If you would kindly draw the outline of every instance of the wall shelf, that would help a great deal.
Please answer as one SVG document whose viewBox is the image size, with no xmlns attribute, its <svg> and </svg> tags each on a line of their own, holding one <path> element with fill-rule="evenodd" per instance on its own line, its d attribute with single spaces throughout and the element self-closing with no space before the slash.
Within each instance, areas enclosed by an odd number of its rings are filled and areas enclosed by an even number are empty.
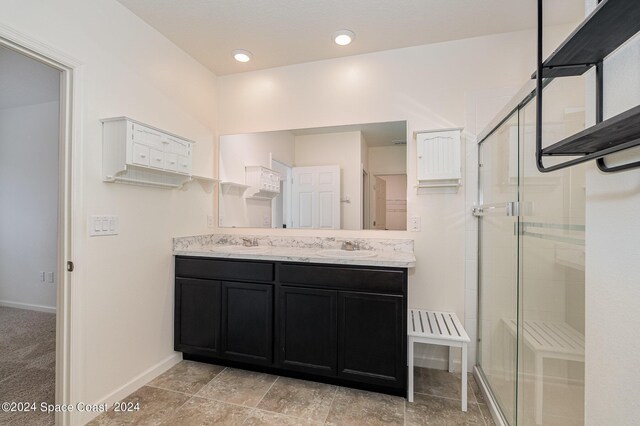
<svg viewBox="0 0 640 426">
<path fill-rule="evenodd" d="M 639 31 L 640 11 L 637 0 L 604 0 L 542 64 L 543 70 L 542 74 L 543 78 L 550 78 L 582 75 L 593 66 L 602 61 L 615 50 Z"/>
<path fill-rule="evenodd" d="M 604 157 L 608 155 L 640 145 L 640 105 L 609 119 L 603 121 L 603 79 L 605 58 L 640 31 L 640 2 L 636 0 L 602 0 L 595 9 L 578 27 L 545 61 L 542 57 L 543 0 L 538 0 L 538 31 L 537 70 L 533 76 L 536 80 L 536 160 L 538 170 L 543 173 L 551 172 L 596 159 L 600 170 L 604 172 L 615 172 L 640 167 L 640 162 L 636 162 L 610 167 L 605 164 Z M 596 121 L 595 125 L 545 148 L 542 147 L 542 123 L 543 87 L 555 78 L 581 75 L 595 65 L 596 71 Z M 577 157 L 561 163 L 545 167 L 543 158 L 550 156 L 570 156 Z"/>
<path fill-rule="evenodd" d="M 611 149 L 618 147 L 622 149 L 628 148 L 627 144 L 633 144 L 630 146 L 640 145 L 640 106 L 637 106 L 632 109 L 599 123 L 576 134 L 552 145 L 542 150 L 542 155 L 551 156 L 575 156 L 591 154 L 604 150 Z"/>
<path fill-rule="evenodd" d="M 244 194 L 244 198 L 250 199 L 265 200 L 272 200 L 279 195 L 279 192 L 265 190 L 254 187 L 249 187 Z"/>
<path fill-rule="evenodd" d="M 204 191 L 208 194 L 212 193 L 216 183 L 219 182 L 219 179 L 207 177 L 202 176 L 192 175 L 190 180 L 184 185 L 183 189 L 188 189 L 192 182 L 198 182 Z"/>
<path fill-rule="evenodd" d="M 220 185 L 222 194 L 225 194 L 241 196 L 244 195 L 245 191 L 251 186 L 234 182 L 230 182 L 226 181 L 227 182 L 220 182 Z"/>
</svg>

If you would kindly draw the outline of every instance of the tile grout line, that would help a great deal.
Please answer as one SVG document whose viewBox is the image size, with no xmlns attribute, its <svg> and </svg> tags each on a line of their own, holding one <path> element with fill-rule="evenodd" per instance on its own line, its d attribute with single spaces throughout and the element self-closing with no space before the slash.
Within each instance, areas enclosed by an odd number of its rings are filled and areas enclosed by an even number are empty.
<svg viewBox="0 0 640 426">
<path fill-rule="evenodd" d="M 404 398 L 404 411 L 403 422 L 403 426 L 406 426 L 407 420 L 407 402 L 408 402 L 407 398 Z"/>
<path fill-rule="evenodd" d="M 457 398 L 447 397 L 439 395 L 437 395 L 421 392 L 414 392 L 414 394 L 418 394 L 423 396 L 434 397 L 443 399 L 456 401 L 460 402 L 462 398 Z M 468 400 L 468 404 L 480 404 L 477 402 Z"/>
<path fill-rule="evenodd" d="M 175 410 L 172 414 L 167 417 L 166 421 L 168 421 L 175 417 L 178 413 L 181 408 L 185 406 L 188 402 L 192 400 L 195 395 L 191 395 L 185 402 L 175 409 Z M 158 388 L 157 389 L 165 390 L 167 389 Z M 184 393 L 182 394 L 189 396 L 188 394 Z M 175 393 L 179 393 L 181 392 L 177 392 Z"/>
<path fill-rule="evenodd" d="M 276 378 L 271 385 L 267 390 L 260 400 L 257 402 L 254 408 L 258 409 L 258 405 L 263 401 L 266 396 L 273 387 L 278 380 L 279 380 L 280 376 L 276 376 Z M 263 410 L 266 411 L 268 410 Z"/>
<path fill-rule="evenodd" d="M 473 386 L 469 386 L 469 388 L 474 397 L 479 413 L 480 411 L 480 416 L 485 426 L 488 426 L 487 420 L 486 420 L 479 403 L 477 394 L 473 388 Z M 473 380 L 475 383 L 475 377 L 471 374 L 470 380 Z M 469 382 L 469 377 L 468 380 Z"/>
<path fill-rule="evenodd" d="M 327 421 L 331 412 L 332 407 L 336 397 L 338 390 L 339 387 L 334 385 L 335 387 L 334 393 L 330 405 L 329 403 L 329 408 L 323 422 L 322 421 L 323 424 L 327 424 Z"/>
</svg>

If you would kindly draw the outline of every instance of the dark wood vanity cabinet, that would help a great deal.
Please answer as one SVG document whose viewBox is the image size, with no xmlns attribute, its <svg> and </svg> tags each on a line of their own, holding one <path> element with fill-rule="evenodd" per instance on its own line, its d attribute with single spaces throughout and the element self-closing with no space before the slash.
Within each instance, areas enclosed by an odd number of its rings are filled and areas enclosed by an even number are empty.
<svg viewBox="0 0 640 426">
<path fill-rule="evenodd" d="M 406 357 L 404 349 L 404 342 L 406 334 L 405 327 L 404 300 L 403 296 L 353 292 L 339 292 L 339 345 L 338 372 L 340 376 L 369 383 L 390 386 L 395 386 L 403 382 L 406 369 Z"/>
<path fill-rule="evenodd" d="M 278 365 L 293 370 L 331 376 L 335 376 L 337 369 L 337 291 L 331 290 L 285 286 L 280 286 L 279 291 L 279 302 Z"/>
<path fill-rule="evenodd" d="M 271 365 L 273 357 L 273 284 L 264 284 L 229 282 L 222 282 L 221 310 L 222 314 L 222 353 L 228 357 L 238 360 L 265 365 Z"/>
<path fill-rule="evenodd" d="M 218 356 L 220 349 L 220 319 L 221 285 L 220 281 L 185 278 L 176 278 L 175 285 L 175 308 L 174 327 L 175 351 L 189 351 L 195 354 L 207 356 Z"/>
<path fill-rule="evenodd" d="M 407 269 L 338 265 L 328 265 L 176 256 L 175 350 L 183 352 L 186 359 L 197 359 L 292 376 L 395 394 L 404 396 L 406 387 L 406 341 Z"/>
</svg>

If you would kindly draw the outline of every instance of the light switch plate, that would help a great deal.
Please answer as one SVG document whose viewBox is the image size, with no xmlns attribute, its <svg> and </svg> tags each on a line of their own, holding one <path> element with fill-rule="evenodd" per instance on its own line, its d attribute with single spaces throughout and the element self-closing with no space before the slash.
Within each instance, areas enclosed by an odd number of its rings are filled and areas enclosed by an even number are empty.
<svg viewBox="0 0 640 426">
<path fill-rule="evenodd" d="M 409 218 L 409 230 L 413 232 L 420 232 L 421 230 L 421 218 L 417 216 L 416 216 Z"/>
<path fill-rule="evenodd" d="M 96 236 L 117 235 L 119 232 L 119 220 L 118 216 L 110 215 L 93 215 L 89 217 L 89 232 L 90 236 Z"/>
</svg>

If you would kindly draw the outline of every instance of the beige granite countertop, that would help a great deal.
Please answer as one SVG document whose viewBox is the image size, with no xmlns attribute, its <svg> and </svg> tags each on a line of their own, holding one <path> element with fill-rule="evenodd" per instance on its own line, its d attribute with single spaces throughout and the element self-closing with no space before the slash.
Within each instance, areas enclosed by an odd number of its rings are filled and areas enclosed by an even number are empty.
<svg viewBox="0 0 640 426">
<path fill-rule="evenodd" d="M 259 252 L 251 253 L 236 252 L 242 248 L 242 238 L 254 238 L 254 236 L 238 235 L 205 235 L 199 236 L 175 238 L 173 255 L 218 258 L 293 262 L 390 267 L 407 268 L 415 267 L 416 260 L 413 250 L 413 240 L 369 239 L 349 239 L 349 241 L 357 241 L 366 253 L 375 253 L 375 256 L 358 258 L 330 257 L 326 255 L 326 249 L 339 249 L 346 239 L 342 238 L 296 237 L 279 237 L 257 236 Z"/>
</svg>

